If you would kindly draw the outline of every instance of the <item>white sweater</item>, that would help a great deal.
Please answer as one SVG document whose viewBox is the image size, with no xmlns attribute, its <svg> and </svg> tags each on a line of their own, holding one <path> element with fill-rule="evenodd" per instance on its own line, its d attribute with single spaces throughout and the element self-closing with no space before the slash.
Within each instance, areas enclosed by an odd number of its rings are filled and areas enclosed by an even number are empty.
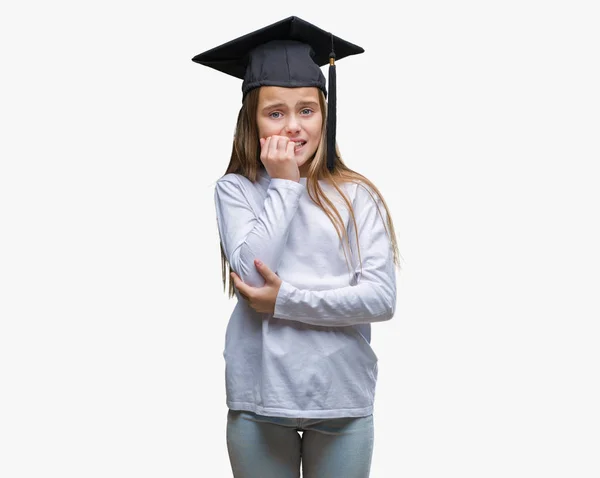
<svg viewBox="0 0 600 478">
<path fill-rule="evenodd" d="M 239 174 L 226 174 L 216 182 L 215 195 L 218 230 L 225 254 L 232 268 L 246 284 L 256 287 L 264 286 L 264 280 L 253 263 L 257 257 L 282 279 L 273 314 L 257 313 L 236 290 L 238 301 L 229 320 L 225 339 L 226 385 L 227 407 L 234 410 L 246 410 L 263 415 L 299 418 L 331 418 L 367 416 L 373 412 L 378 360 L 370 345 L 370 323 L 393 318 L 396 304 L 396 281 L 392 248 L 386 230 L 386 210 L 367 184 L 345 183 L 342 187 L 353 204 L 358 227 L 362 269 L 357 255 L 354 227 L 347 207 L 334 188 L 321 181 L 321 185 L 342 216 L 347 227 L 351 246 L 349 271 L 339 237 L 330 219 L 308 196 L 305 177 L 298 183 L 287 179 L 271 178 L 263 168 L 256 184 Z"/>
</svg>

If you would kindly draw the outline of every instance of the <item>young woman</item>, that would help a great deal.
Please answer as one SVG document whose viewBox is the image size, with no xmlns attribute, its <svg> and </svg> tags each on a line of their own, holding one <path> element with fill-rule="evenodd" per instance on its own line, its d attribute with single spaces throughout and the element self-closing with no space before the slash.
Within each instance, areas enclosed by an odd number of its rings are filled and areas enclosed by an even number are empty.
<svg viewBox="0 0 600 478">
<path fill-rule="evenodd" d="M 225 346 L 227 407 L 227 446 L 235 478 L 299 477 L 301 466 L 304 478 L 368 478 L 374 442 L 373 413 L 378 359 L 370 345 L 370 323 L 392 319 L 396 303 L 395 268 L 399 262 L 393 223 L 385 201 L 373 183 L 344 164 L 331 132 L 336 128 L 327 112 L 325 80 L 319 68 L 323 49 L 359 54 L 362 49 L 331 35 L 298 18 L 294 16 L 195 57 L 194 61 L 243 78 L 243 103 L 239 113 L 230 162 L 224 175 L 216 182 L 215 201 L 222 258 L 224 287 L 230 269 L 229 295 L 239 299 L 227 325 Z"/>
</svg>

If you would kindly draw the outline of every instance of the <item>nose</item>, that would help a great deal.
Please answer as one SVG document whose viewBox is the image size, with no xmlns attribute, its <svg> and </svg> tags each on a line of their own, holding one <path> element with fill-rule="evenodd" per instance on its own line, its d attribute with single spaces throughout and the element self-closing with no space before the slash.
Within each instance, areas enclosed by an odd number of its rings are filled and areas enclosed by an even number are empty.
<svg viewBox="0 0 600 478">
<path fill-rule="evenodd" d="M 285 130 L 287 134 L 297 134 L 300 130 L 300 124 L 296 117 L 293 115 L 289 115 L 288 117 L 288 121 L 285 127 Z"/>
</svg>

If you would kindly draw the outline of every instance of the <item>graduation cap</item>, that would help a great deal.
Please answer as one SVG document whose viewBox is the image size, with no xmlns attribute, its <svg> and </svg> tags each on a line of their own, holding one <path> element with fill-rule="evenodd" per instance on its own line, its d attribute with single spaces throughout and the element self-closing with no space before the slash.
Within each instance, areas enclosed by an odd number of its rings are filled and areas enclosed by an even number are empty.
<svg viewBox="0 0 600 478">
<path fill-rule="evenodd" d="M 193 57 L 192 61 L 212 68 L 243 80 L 242 87 L 243 99 L 250 90 L 262 86 L 301 87 L 317 87 L 326 95 L 328 103 L 327 130 L 327 167 L 333 172 L 335 157 L 336 114 L 336 78 L 335 61 L 351 55 L 363 53 L 364 49 L 321 29 L 297 16 L 292 16 L 245 35 Z M 325 78 L 320 67 L 329 63 L 328 88 L 327 92 Z"/>
</svg>

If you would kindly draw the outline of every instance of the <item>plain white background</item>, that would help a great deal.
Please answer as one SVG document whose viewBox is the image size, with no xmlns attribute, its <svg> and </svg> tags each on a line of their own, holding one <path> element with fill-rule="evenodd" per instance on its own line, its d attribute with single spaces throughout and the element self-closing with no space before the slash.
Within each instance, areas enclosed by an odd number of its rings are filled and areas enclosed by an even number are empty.
<svg viewBox="0 0 600 478">
<path fill-rule="evenodd" d="M 396 317 L 373 327 L 373 346 L 380 360 L 372 478 L 600 477 L 599 298 L 599 137 L 600 118 L 599 17 L 591 1 L 470 1 L 368 2 L 351 6 L 345 2 L 286 2 L 86 1 L 24 2 L 1 6 L 0 173 L 0 476 L 5 477 L 231 477 L 225 442 L 224 331 L 236 299 L 228 300 L 222 290 L 213 190 L 228 163 L 235 120 L 241 101 L 241 81 L 192 62 L 193 55 L 294 14 L 365 48 L 365 53 L 338 61 L 338 143 L 348 165 L 371 178 L 384 194 L 395 220 L 402 259 Z"/>
</svg>

